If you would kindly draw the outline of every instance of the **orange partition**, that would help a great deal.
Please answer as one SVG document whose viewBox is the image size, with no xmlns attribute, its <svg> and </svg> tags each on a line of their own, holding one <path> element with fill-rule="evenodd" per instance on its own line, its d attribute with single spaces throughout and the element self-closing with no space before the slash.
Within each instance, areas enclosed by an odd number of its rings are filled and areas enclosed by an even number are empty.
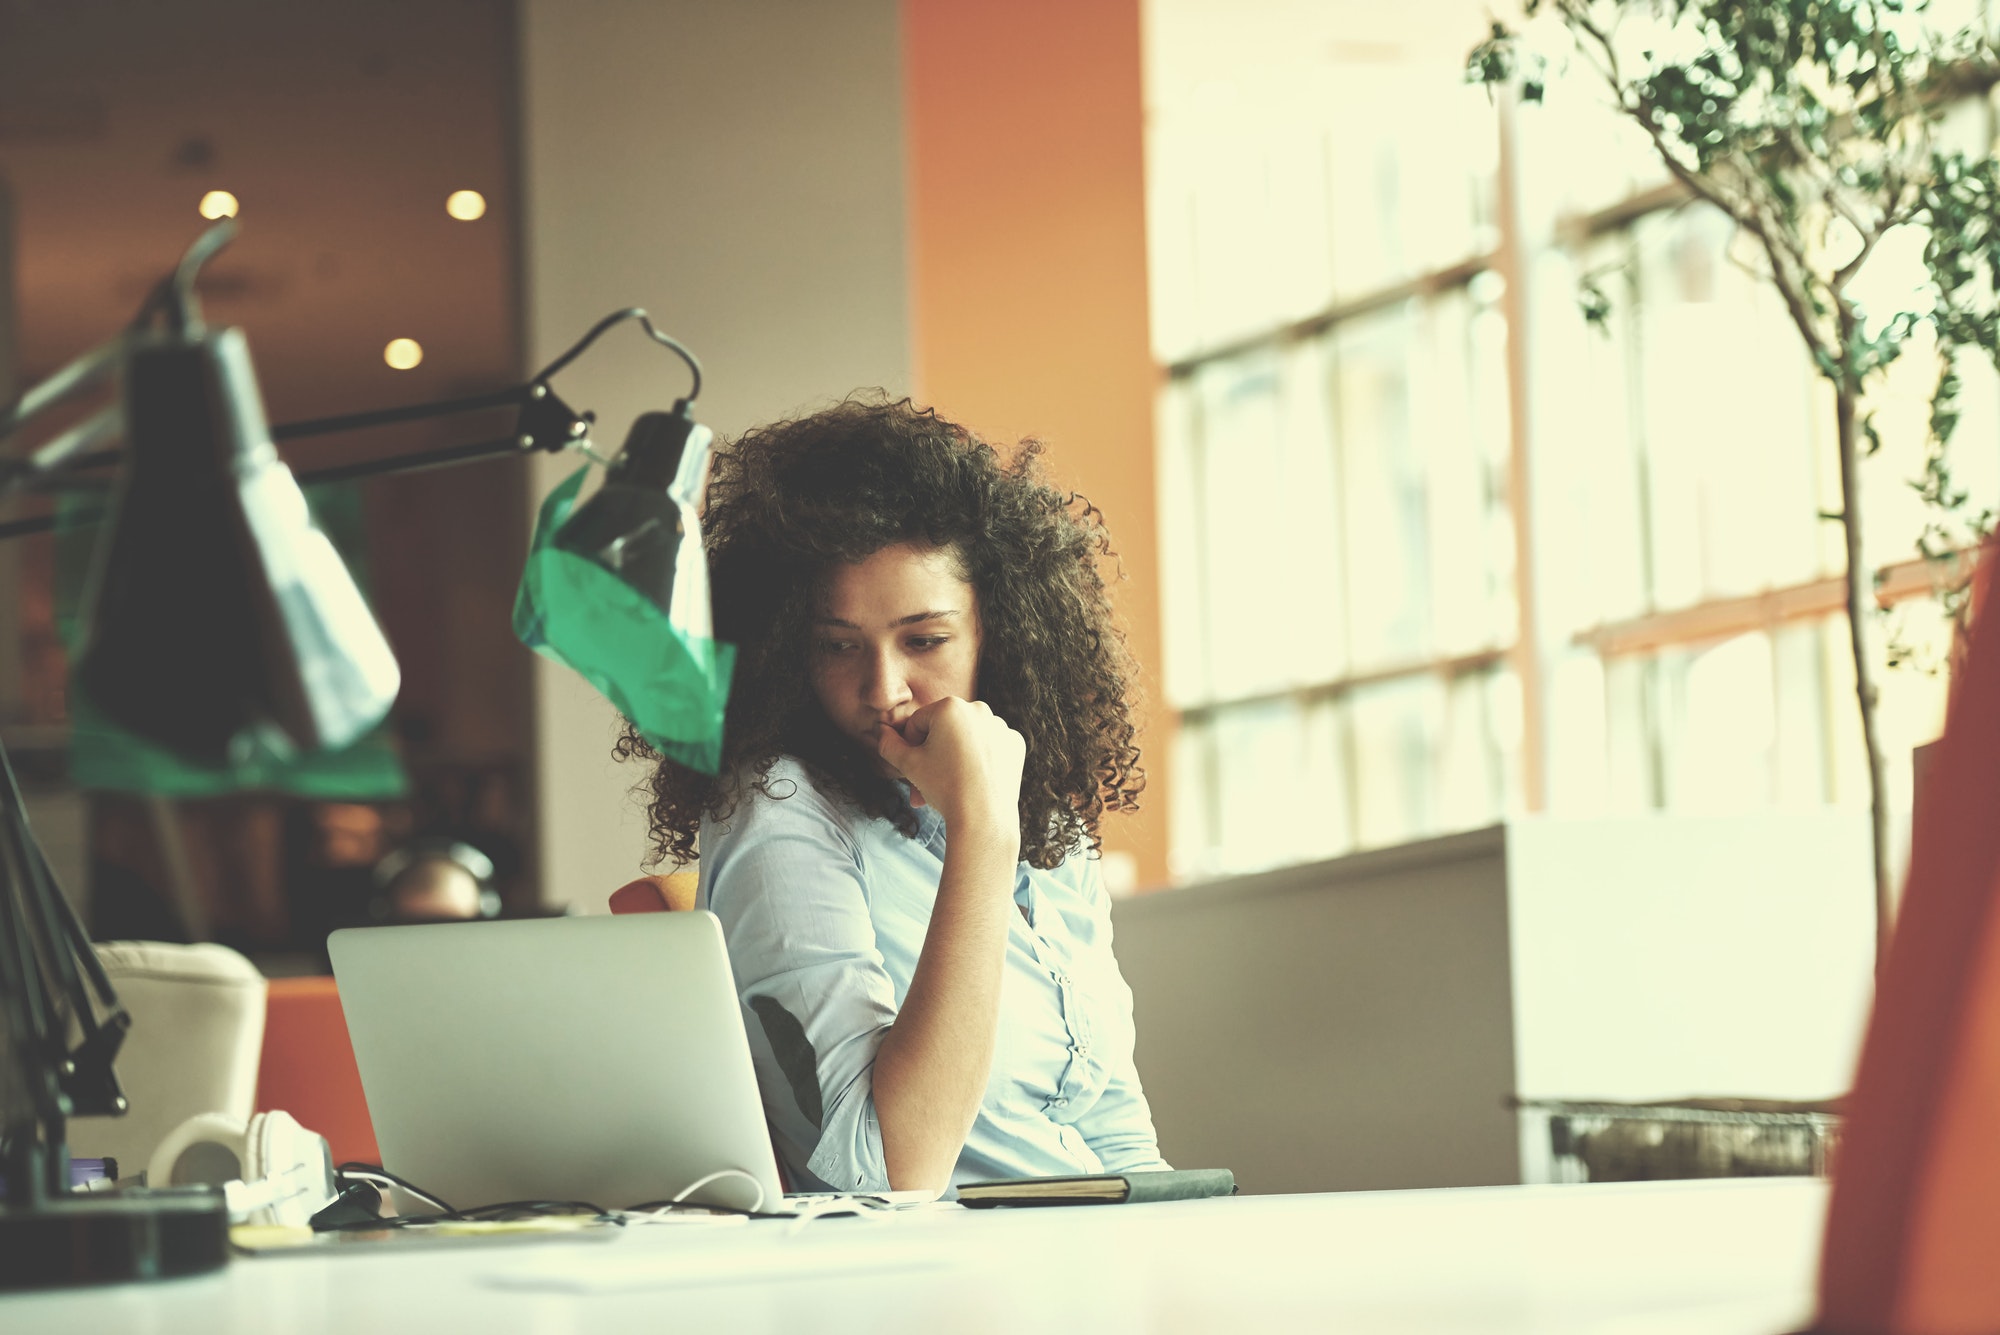
<svg viewBox="0 0 2000 1335">
<path fill-rule="evenodd" d="M 1930 763 L 1916 817 L 1910 874 L 1881 978 L 1838 1156 L 1821 1270 L 1819 1331 L 1832 1335 L 1961 1335 L 2000 1330 L 2000 1261 L 1992 1254 L 2000 1232 L 2000 910 L 2000 619 L 1990 597 L 1982 597 L 1965 659 L 1955 677 L 1946 731 Z M 1983 594 L 1991 594 L 1992 547 L 1979 571 Z"/>
<path fill-rule="evenodd" d="M 903 17 L 914 372 L 917 398 L 1001 444 L 1030 435 L 1045 439 L 1058 483 L 1083 492 L 1105 513 L 1128 582 L 1112 591 L 1151 701 L 1143 743 L 1149 779 L 1141 814 L 1106 818 L 1104 847 L 1134 855 L 1141 886 L 1167 879 L 1167 797 L 1164 773 L 1172 720 L 1158 690 L 1161 651 L 1152 406 L 1160 377 L 1151 355 L 1148 315 L 1140 0 L 1019 0 L 1003 5 L 956 0 L 904 0 Z"/>
<path fill-rule="evenodd" d="M 268 983 L 266 1027 L 256 1099 L 257 1110 L 281 1109 L 292 1114 L 303 1126 L 327 1138 L 336 1163 L 351 1161 L 380 1163 L 379 1152 L 333 977 L 274 978 Z"/>
</svg>

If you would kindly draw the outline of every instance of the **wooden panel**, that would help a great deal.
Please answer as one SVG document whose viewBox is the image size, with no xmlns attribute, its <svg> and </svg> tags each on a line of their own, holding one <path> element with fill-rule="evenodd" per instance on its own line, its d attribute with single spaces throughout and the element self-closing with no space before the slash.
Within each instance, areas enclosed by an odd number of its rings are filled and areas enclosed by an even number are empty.
<svg viewBox="0 0 2000 1335">
<path fill-rule="evenodd" d="M 2000 622 L 1989 613 L 1974 617 L 1967 662 L 1958 675 L 1946 728 L 1917 810 L 1909 880 L 1898 913 L 1849 1107 L 1829 1216 L 1822 1269 L 1819 1331 L 1970 1332 L 2000 1329 L 2000 1271 L 1992 1261 L 1992 1240 L 2000 1231 L 2000 1146 L 1992 1132 L 2000 1111 L 2000 824 L 1993 820 L 1993 799 L 2000 782 Z"/>
<path fill-rule="evenodd" d="M 334 978 L 318 976 L 272 979 L 268 986 L 266 1024 L 256 1099 L 257 1111 L 277 1109 L 291 1113 L 304 1127 L 327 1138 L 336 1164 L 351 1161 L 380 1163 L 379 1153 Z"/>
<path fill-rule="evenodd" d="M 1027 0 L 1002 6 L 950 0 L 904 0 L 915 381 L 919 398 L 1001 443 L 1031 435 L 1047 440 L 1058 480 L 1087 494 L 1107 516 L 1128 582 L 1114 592 L 1150 697 L 1158 700 L 1161 653 L 1153 447 L 1153 400 L 1160 377 L 1149 348 L 1139 0 Z M 1105 847 L 1135 856 L 1140 886 L 1166 882 L 1168 800 L 1164 772 L 1172 719 L 1161 706 L 1153 711 L 1144 743 L 1150 779 L 1143 813 L 1106 821 Z"/>
</svg>

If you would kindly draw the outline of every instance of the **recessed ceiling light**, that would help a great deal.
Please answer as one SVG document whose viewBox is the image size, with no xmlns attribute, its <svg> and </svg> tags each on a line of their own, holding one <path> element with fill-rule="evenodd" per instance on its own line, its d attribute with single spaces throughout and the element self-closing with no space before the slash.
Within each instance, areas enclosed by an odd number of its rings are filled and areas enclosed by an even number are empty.
<svg viewBox="0 0 2000 1335">
<path fill-rule="evenodd" d="M 398 370 L 409 370 L 420 364 L 423 356 L 423 349 L 415 340 L 407 338 L 397 338 L 390 341 L 386 346 L 383 353 L 384 361 L 391 367 Z"/>
<path fill-rule="evenodd" d="M 215 220 L 236 216 L 239 210 L 239 201 L 232 193 L 222 190 L 212 190 L 203 195 L 198 206 L 199 213 L 204 219 Z"/>
<path fill-rule="evenodd" d="M 446 208 L 449 215 L 455 219 L 466 221 L 476 220 L 483 216 L 487 207 L 485 198 L 480 192 L 468 189 L 462 189 L 451 193 L 446 202 Z"/>
</svg>

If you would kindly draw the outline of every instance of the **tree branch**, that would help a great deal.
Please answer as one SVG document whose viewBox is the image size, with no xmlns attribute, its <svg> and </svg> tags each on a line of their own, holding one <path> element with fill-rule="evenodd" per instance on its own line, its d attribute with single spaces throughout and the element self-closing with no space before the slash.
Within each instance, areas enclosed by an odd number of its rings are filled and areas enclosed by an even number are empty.
<svg viewBox="0 0 2000 1335">
<path fill-rule="evenodd" d="M 1627 90 L 1610 33 L 1590 18 L 1584 5 L 1575 0 L 1560 0 L 1562 16 L 1596 43 L 1605 60 L 1592 60 L 1608 84 L 1621 111 L 1644 130 L 1669 173 L 1694 195 L 1716 207 L 1759 241 L 1772 265 L 1771 279 L 1820 370 L 1841 363 L 1814 319 L 1799 270 L 1806 268 L 1801 258 L 1775 240 L 1772 229 L 1758 211 L 1748 191 L 1743 199 L 1730 198 L 1715 182 L 1683 165 L 1650 115 L 1654 105 L 1641 94 Z"/>
<path fill-rule="evenodd" d="M 1870 232 L 1863 233 L 1861 248 L 1853 258 L 1834 273 L 1829 282 L 1829 287 L 1836 299 L 1840 298 L 1849 282 L 1872 254 L 1881 238 L 1887 230 L 1886 226 Z"/>
</svg>

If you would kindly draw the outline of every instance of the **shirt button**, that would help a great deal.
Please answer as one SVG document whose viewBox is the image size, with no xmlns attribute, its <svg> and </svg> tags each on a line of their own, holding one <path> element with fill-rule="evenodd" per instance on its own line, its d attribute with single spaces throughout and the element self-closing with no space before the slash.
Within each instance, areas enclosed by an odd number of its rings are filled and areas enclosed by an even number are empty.
<svg viewBox="0 0 2000 1335">
<path fill-rule="evenodd" d="M 1053 1100 L 1053 1106 L 1058 1107 L 1068 1107 L 1068 1100 L 1065 1098 L 1057 1098 Z"/>
</svg>

